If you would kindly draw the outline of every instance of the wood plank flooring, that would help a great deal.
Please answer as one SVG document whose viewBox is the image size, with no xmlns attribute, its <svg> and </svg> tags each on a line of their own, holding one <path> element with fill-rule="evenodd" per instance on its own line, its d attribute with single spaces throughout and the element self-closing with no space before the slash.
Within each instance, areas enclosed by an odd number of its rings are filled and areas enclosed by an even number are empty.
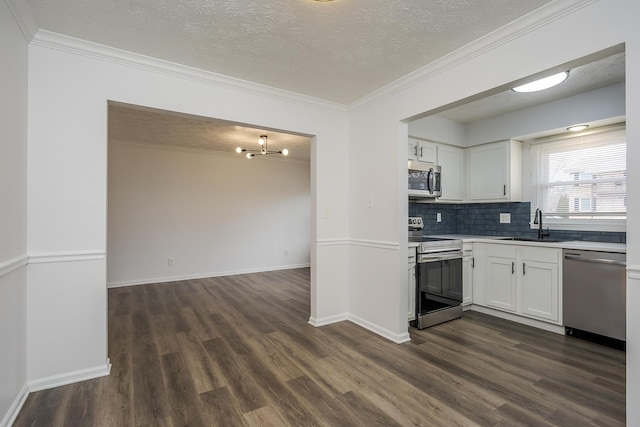
<svg viewBox="0 0 640 427">
<path fill-rule="evenodd" d="M 523 326 L 474 312 L 465 312 L 464 318 L 421 331 L 410 329 L 412 341 L 398 346 L 347 321 L 315 329 L 309 325 L 309 269 L 292 270 L 109 289 L 109 354 L 112 364 L 111 376 L 30 394 L 14 426 L 474 426 L 504 425 L 553 426 L 621 426 L 625 424 L 625 352 Z"/>
</svg>

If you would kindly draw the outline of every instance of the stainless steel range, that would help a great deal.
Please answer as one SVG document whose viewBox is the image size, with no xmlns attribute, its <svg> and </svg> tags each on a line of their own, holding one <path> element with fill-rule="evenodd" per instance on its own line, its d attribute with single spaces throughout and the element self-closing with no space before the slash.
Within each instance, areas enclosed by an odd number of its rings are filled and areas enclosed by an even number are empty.
<svg viewBox="0 0 640 427">
<path fill-rule="evenodd" d="M 416 287 L 416 319 L 410 325 L 421 329 L 462 317 L 462 264 L 463 252 L 462 240 L 421 236 L 424 225 L 421 217 L 409 217 L 409 241 L 419 243 L 417 250 Z"/>
</svg>

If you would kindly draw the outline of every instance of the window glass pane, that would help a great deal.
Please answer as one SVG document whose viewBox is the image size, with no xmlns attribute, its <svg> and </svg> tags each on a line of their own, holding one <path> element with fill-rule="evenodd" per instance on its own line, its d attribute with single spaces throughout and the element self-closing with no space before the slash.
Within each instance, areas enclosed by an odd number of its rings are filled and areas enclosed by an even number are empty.
<svg viewBox="0 0 640 427">
<path fill-rule="evenodd" d="M 622 125 L 616 128 L 590 132 L 578 137 L 553 137 L 532 143 L 533 174 L 532 211 L 540 207 L 548 219 L 572 219 L 591 220 L 595 223 L 604 220 L 624 220 L 626 216 L 626 149 L 625 130 Z"/>
</svg>

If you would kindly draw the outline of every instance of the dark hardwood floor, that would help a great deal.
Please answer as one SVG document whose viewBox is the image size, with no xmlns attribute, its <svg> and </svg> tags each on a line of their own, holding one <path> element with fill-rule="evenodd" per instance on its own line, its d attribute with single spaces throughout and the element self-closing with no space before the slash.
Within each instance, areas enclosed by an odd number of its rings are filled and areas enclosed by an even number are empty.
<svg viewBox="0 0 640 427">
<path fill-rule="evenodd" d="M 539 330 L 473 312 L 465 312 L 464 318 L 421 331 L 410 329 L 412 341 L 398 346 L 347 321 L 315 329 L 307 323 L 309 316 L 309 269 L 293 270 L 109 289 L 109 356 L 113 365 L 110 376 L 30 394 L 14 426 L 410 426 L 526 425 L 531 426 L 621 426 L 625 424 L 625 352 Z"/>
</svg>

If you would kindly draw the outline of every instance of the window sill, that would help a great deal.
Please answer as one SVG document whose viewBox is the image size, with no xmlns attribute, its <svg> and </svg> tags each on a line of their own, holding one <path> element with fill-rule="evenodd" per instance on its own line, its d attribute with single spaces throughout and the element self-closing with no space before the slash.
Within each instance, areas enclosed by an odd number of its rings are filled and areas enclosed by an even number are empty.
<svg viewBox="0 0 640 427">
<path fill-rule="evenodd" d="M 556 230 L 583 231 L 598 232 L 626 232 L 626 221 L 622 220 L 618 221 L 600 221 L 596 223 L 586 220 L 563 220 L 543 219 L 543 229 Z M 529 227 L 533 230 L 538 230 L 538 225 L 531 222 Z"/>
</svg>

